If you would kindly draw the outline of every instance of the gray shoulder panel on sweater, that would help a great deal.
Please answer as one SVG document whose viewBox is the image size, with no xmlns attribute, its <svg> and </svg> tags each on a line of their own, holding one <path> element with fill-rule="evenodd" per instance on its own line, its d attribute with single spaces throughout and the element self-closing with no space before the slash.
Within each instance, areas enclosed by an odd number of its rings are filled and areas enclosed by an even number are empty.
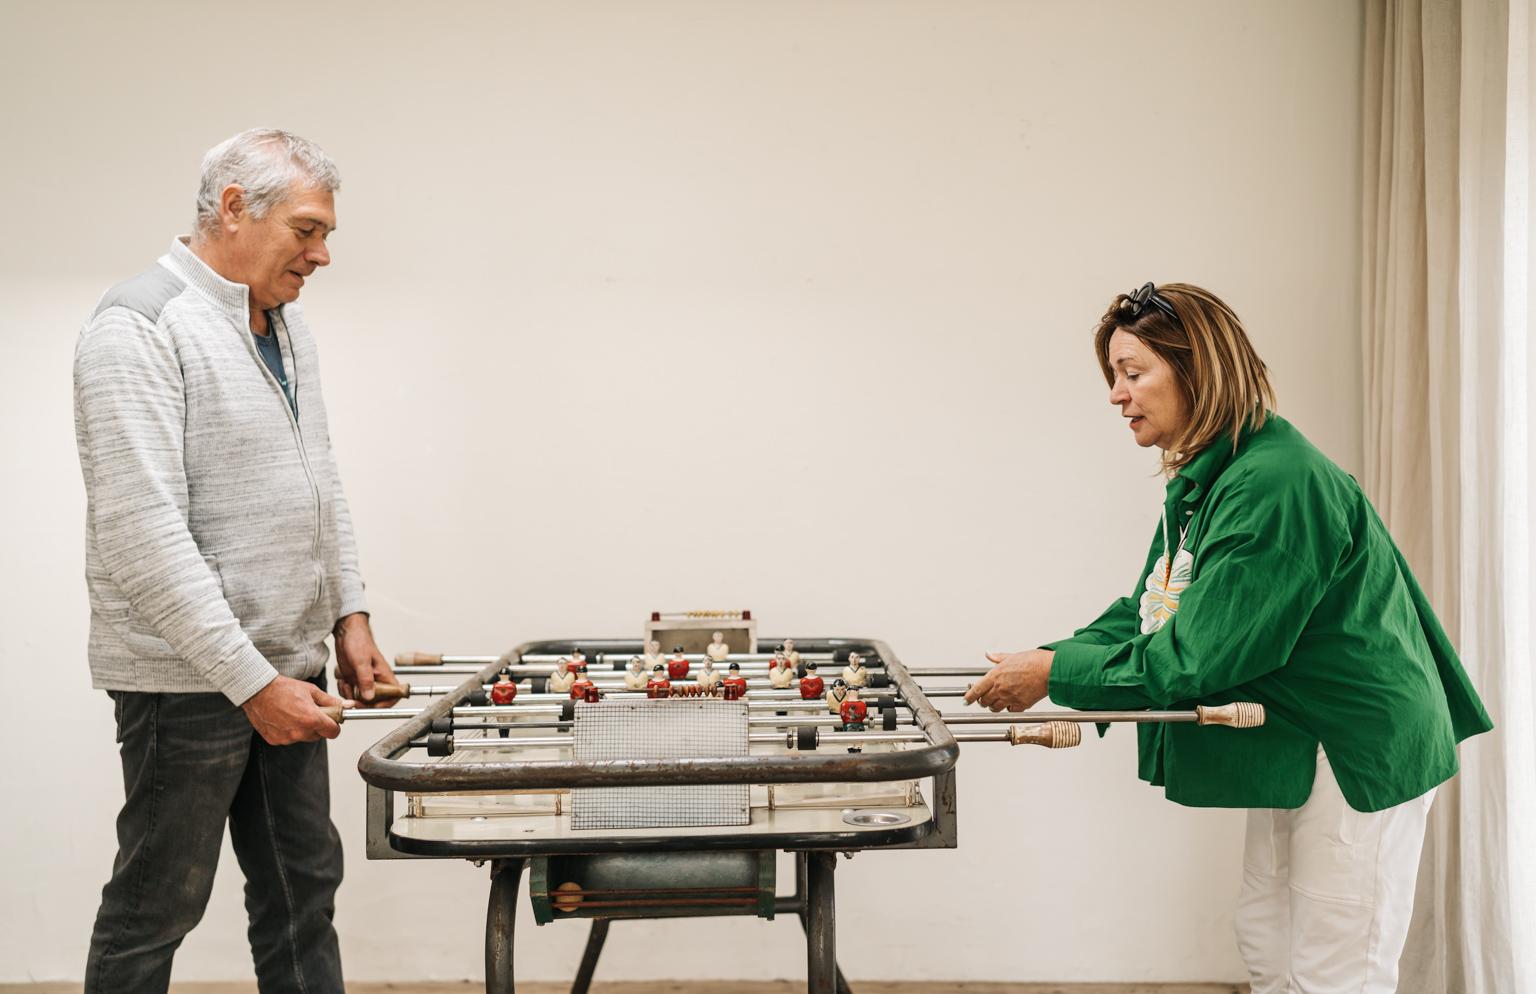
<svg viewBox="0 0 1536 994">
<path fill-rule="evenodd" d="M 136 276 L 113 287 L 104 295 L 93 314 L 93 318 L 112 307 L 123 307 L 141 314 L 152 323 L 157 321 L 164 306 L 186 288 L 185 282 L 163 266 L 156 264 Z"/>
</svg>

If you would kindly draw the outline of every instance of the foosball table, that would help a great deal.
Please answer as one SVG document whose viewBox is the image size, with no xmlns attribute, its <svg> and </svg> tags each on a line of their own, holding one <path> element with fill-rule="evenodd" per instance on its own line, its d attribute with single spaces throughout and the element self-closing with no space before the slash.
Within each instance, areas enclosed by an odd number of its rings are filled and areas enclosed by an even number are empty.
<svg viewBox="0 0 1536 994">
<path fill-rule="evenodd" d="M 933 701 L 964 696 L 966 686 L 944 682 L 985 673 L 977 667 L 906 667 L 884 641 L 854 638 L 787 638 L 761 652 L 750 612 L 653 613 L 642 639 L 559 639 L 524 643 L 498 657 L 406 653 L 397 658 L 398 687 L 378 686 L 380 694 L 423 701 L 425 706 L 332 711 L 347 723 L 387 719 L 400 723 L 362 754 L 357 768 L 367 785 L 367 854 L 370 859 L 466 859 L 489 864 L 491 879 L 485 938 L 486 991 L 513 994 L 516 899 L 526 869 L 534 922 L 586 919 L 592 923 L 572 994 L 586 994 L 612 920 L 729 915 L 799 918 L 807 936 L 807 990 L 813 994 L 849 991 L 836 962 L 834 872 L 838 852 L 956 847 L 956 767 L 962 743 L 993 742 L 1063 748 L 1079 745 L 1084 722 L 1189 722 L 1243 728 L 1263 723 L 1262 707 L 1245 703 L 1183 711 L 968 713 L 943 711 Z M 795 873 L 790 893 L 779 893 L 777 853 L 791 854 Z M 428 675 L 463 677 L 458 684 L 415 682 Z"/>
</svg>

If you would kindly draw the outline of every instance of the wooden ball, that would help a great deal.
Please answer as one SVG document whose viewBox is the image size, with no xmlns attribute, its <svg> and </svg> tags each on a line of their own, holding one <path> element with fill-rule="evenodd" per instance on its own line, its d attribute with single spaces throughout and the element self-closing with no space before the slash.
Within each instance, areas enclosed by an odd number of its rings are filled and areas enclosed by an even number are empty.
<svg viewBox="0 0 1536 994">
<path fill-rule="evenodd" d="M 555 910 L 562 912 L 573 912 L 578 909 L 582 902 L 582 885 L 573 881 L 567 881 L 557 886 L 552 897 L 552 903 Z"/>
</svg>

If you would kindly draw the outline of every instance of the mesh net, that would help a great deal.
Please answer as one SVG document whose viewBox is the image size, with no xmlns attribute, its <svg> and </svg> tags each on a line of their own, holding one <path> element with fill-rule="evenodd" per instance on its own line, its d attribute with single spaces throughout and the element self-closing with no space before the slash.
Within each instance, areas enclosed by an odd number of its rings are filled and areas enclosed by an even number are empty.
<svg viewBox="0 0 1536 994">
<path fill-rule="evenodd" d="M 734 757 L 748 755 L 748 710 L 745 702 L 705 699 L 616 700 L 579 705 L 574 714 L 574 754 L 576 761 L 593 762 L 617 760 Z M 572 829 L 604 829 L 744 825 L 750 823 L 749 784 L 607 788 L 575 788 L 571 794 Z"/>
</svg>

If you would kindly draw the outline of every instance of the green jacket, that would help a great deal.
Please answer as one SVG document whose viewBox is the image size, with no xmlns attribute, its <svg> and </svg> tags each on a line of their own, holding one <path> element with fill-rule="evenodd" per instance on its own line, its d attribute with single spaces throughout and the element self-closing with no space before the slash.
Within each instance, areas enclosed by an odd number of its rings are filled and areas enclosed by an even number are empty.
<svg viewBox="0 0 1536 994">
<path fill-rule="evenodd" d="M 1118 600 L 1089 626 L 1056 644 L 1048 691 L 1054 702 L 1075 709 L 1181 708 L 1243 700 L 1264 704 L 1268 721 L 1257 730 L 1151 723 L 1140 726 L 1140 775 L 1176 802 L 1196 806 L 1295 808 L 1311 794 L 1318 744 L 1322 743 L 1347 802 L 1360 811 L 1382 810 L 1421 795 L 1458 772 L 1456 743 L 1493 726 L 1418 583 L 1360 487 L 1283 419 L 1271 414 L 1261 430 L 1245 432 L 1235 454 L 1225 439 L 1209 445 L 1168 482 L 1163 516 L 1133 596 Z"/>
</svg>

